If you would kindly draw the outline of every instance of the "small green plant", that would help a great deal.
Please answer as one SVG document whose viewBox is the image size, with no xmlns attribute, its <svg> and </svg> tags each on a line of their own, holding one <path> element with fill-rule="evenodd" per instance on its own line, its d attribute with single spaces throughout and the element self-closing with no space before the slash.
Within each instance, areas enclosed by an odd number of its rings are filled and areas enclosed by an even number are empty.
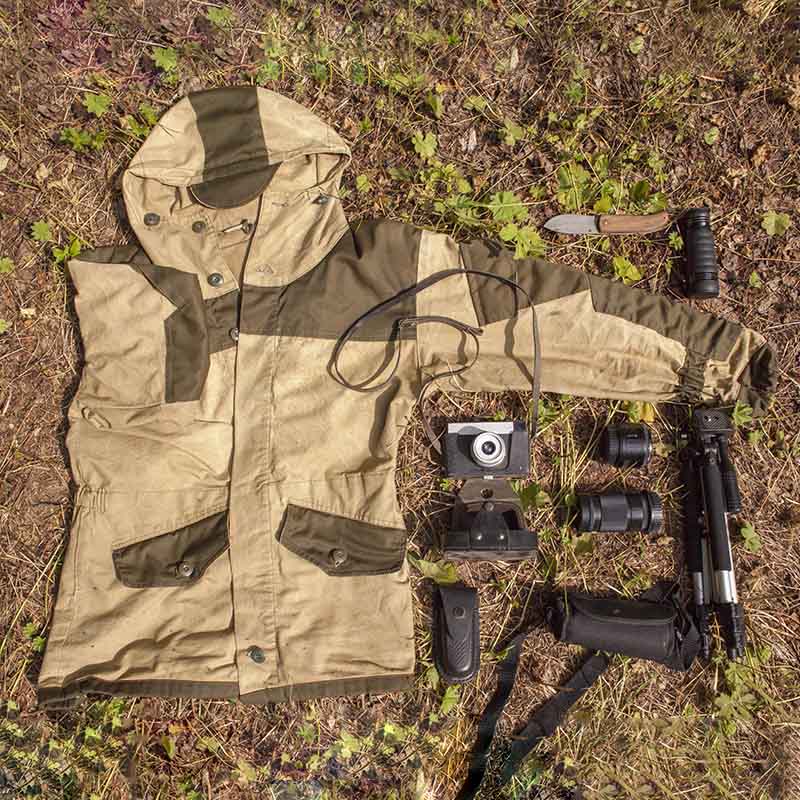
<svg viewBox="0 0 800 800">
<path fill-rule="evenodd" d="M 655 420 L 655 409 L 652 403 L 644 401 L 627 401 L 625 405 L 626 414 L 629 422 L 636 424 L 637 423 L 644 422 L 652 424 Z"/>
<path fill-rule="evenodd" d="M 126 115 L 121 118 L 121 122 L 123 126 L 135 139 L 142 140 L 149 134 L 158 119 L 158 113 L 149 103 L 142 103 L 139 107 L 136 115 Z"/>
<path fill-rule="evenodd" d="M 53 240 L 50 224 L 44 220 L 36 220 L 31 227 L 31 238 L 38 242 L 45 243 L 49 242 Z"/>
<path fill-rule="evenodd" d="M 492 195 L 487 207 L 496 222 L 520 222 L 525 220 L 528 215 L 528 210 L 522 201 L 515 193 L 507 191 L 503 191 Z"/>
<path fill-rule="evenodd" d="M 108 135 L 106 131 L 92 132 L 72 127 L 67 127 L 62 130 L 60 136 L 60 141 L 65 142 L 70 145 L 74 151 L 80 153 L 89 148 L 98 151 L 104 146 Z"/>
<path fill-rule="evenodd" d="M 0 275 L 5 275 L 10 274 L 14 271 L 15 267 L 14 263 L 11 258 L 5 257 L 0 257 Z"/>
<path fill-rule="evenodd" d="M 703 139 L 707 146 L 712 146 L 717 143 L 719 139 L 720 131 L 717 126 L 713 126 L 706 131 L 703 136 Z"/>
<path fill-rule="evenodd" d="M 162 81 L 167 85 L 175 85 L 179 79 L 178 56 L 177 51 L 173 48 L 155 47 L 152 51 L 152 57 L 156 67 L 162 72 Z"/>
<path fill-rule="evenodd" d="M 356 178 L 356 190 L 360 193 L 364 193 L 368 192 L 372 189 L 372 185 L 368 176 L 364 174 L 359 174 Z"/>
<path fill-rule="evenodd" d="M 519 227 L 514 223 L 508 223 L 498 232 L 501 240 L 515 245 L 515 260 L 530 257 L 541 257 L 546 253 L 547 245 L 537 230 L 530 226 Z"/>
<path fill-rule="evenodd" d="M 437 120 L 442 118 L 444 113 L 444 106 L 442 94 L 438 92 L 438 86 L 437 91 L 433 92 L 433 91 L 427 93 L 425 97 L 425 103 L 430 109 L 433 115 Z"/>
<path fill-rule="evenodd" d="M 624 284 L 628 285 L 636 282 L 642 279 L 642 274 L 638 267 L 625 257 L 617 255 L 613 257 L 612 264 L 616 277 L 620 278 Z"/>
<path fill-rule="evenodd" d="M 523 140 L 527 134 L 526 130 L 513 120 L 509 118 L 504 118 L 503 127 L 501 130 L 502 139 L 505 144 L 512 147 L 518 142 Z"/>
<path fill-rule="evenodd" d="M 470 95 L 463 101 L 463 106 L 466 110 L 482 112 L 488 107 L 488 101 L 484 98 L 478 95 Z"/>
<path fill-rule="evenodd" d="M 731 417 L 733 423 L 737 428 L 746 426 L 752 423 L 753 419 L 753 410 L 751 406 L 737 401 L 734 407 Z"/>
<path fill-rule="evenodd" d="M 423 134 L 417 130 L 413 135 L 411 140 L 414 150 L 424 162 L 431 161 L 435 155 L 437 147 L 437 138 L 435 134 L 431 132 Z"/>
<path fill-rule="evenodd" d="M 206 17 L 213 26 L 221 30 L 229 30 L 233 27 L 234 19 L 235 19 L 233 10 L 229 6 L 215 7 L 211 6 L 206 13 Z"/>
<path fill-rule="evenodd" d="M 89 113 L 98 118 L 103 116 L 108 110 L 112 101 L 110 97 L 103 93 L 99 93 L 85 92 L 82 103 Z"/>
<path fill-rule="evenodd" d="M 762 218 L 761 226 L 770 237 L 783 235 L 791 224 L 791 217 L 786 213 L 780 213 L 773 211 L 766 211 Z"/>
<path fill-rule="evenodd" d="M 552 499 L 548 493 L 542 489 L 538 483 L 532 482 L 527 485 L 523 485 L 523 481 L 512 481 L 512 487 L 519 498 L 524 511 L 549 507 L 552 503 Z"/>
<path fill-rule="evenodd" d="M 749 523 L 745 523 L 741 526 L 739 531 L 744 543 L 745 549 L 754 554 L 761 550 L 762 544 L 759 536 L 752 525 Z"/>
<path fill-rule="evenodd" d="M 71 259 L 76 257 L 80 254 L 82 247 L 81 241 L 77 237 L 72 236 L 68 244 L 64 248 L 54 246 L 53 251 L 54 262 L 56 266 L 60 266 L 67 262 Z"/>
<path fill-rule="evenodd" d="M 748 280 L 748 285 L 752 288 L 756 288 L 758 289 L 763 288 L 763 282 L 761 278 L 754 269 L 750 274 Z"/>
<path fill-rule="evenodd" d="M 455 565 L 444 560 L 433 562 L 422 559 L 409 554 L 408 558 L 412 565 L 417 568 L 424 577 L 429 578 L 440 584 L 451 584 L 458 581 L 458 576 Z"/>
</svg>

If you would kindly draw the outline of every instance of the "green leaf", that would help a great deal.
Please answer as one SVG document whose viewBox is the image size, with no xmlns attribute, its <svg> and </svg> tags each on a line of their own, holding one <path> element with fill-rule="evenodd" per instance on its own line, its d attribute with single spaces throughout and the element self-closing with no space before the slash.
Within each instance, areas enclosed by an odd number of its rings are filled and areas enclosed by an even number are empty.
<svg viewBox="0 0 800 800">
<path fill-rule="evenodd" d="M 220 748 L 220 742 L 212 737 L 201 737 L 197 743 L 197 747 L 212 754 L 216 754 Z"/>
<path fill-rule="evenodd" d="M 33 640 L 41 628 L 34 622 L 30 622 L 25 624 L 23 628 L 23 635 L 27 638 Z"/>
<path fill-rule="evenodd" d="M 480 112 L 484 111 L 488 105 L 488 101 L 484 98 L 478 95 L 470 95 L 463 101 L 463 107 L 467 110 L 472 110 Z"/>
<path fill-rule="evenodd" d="M 629 42 L 628 47 L 629 50 L 632 54 L 637 55 L 642 51 L 644 47 L 645 41 L 643 36 L 640 35 L 635 37 Z"/>
<path fill-rule="evenodd" d="M 753 430 L 748 432 L 747 437 L 748 444 L 754 446 L 760 442 L 763 437 L 763 432 L 760 430 Z"/>
<path fill-rule="evenodd" d="M 625 405 L 628 421 L 635 424 L 640 422 L 653 423 L 655 420 L 655 410 L 652 403 L 643 401 L 628 401 Z"/>
<path fill-rule="evenodd" d="M 754 269 L 750 274 L 748 279 L 748 283 L 751 288 L 762 288 L 763 284 L 762 280 L 758 274 Z"/>
<path fill-rule="evenodd" d="M 429 578 L 440 584 L 451 584 L 458 582 L 458 576 L 455 565 L 444 560 L 433 562 L 422 559 L 409 555 L 409 559 L 413 565 L 417 568 L 424 577 Z"/>
<path fill-rule="evenodd" d="M 84 94 L 83 103 L 88 112 L 98 118 L 104 115 L 110 106 L 112 101 L 108 95 L 100 93 L 100 94 L 88 92 Z"/>
<path fill-rule="evenodd" d="M 527 132 L 517 123 L 509 118 L 505 118 L 502 131 L 503 135 L 503 141 L 506 145 L 513 146 L 519 141 L 525 138 Z"/>
<path fill-rule="evenodd" d="M 350 74 L 350 78 L 353 83 L 359 86 L 362 86 L 366 84 L 368 76 L 366 67 L 361 61 L 356 61 L 351 65 Z"/>
<path fill-rule="evenodd" d="M 434 690 L 438 689 L 440 682 L 440 676 L 438 671 L 435 666 L 429 666 L 425 673 L 425 680 L 428 686 Z"/>
<path fill-rule="evenodd" d="M 424 134 L 418 131 L 413 134 L 411 141 L 415 151 L 423 161 L 429 161 L 434 157 L 437 147 L 437 136 L 431 132 Z"/>
<path fill-rule="evenodd" d="M 160 739 L 160 743 L 166 754 L 168 759 L 172 760 L 176 753 L 176 743 L 173 737 L 165 734 Z"/>
<path fill-rule="evenodd" d="M 768 211 L 763 216 L 761 226 L 767 233 L 770 237 L 775 236 L 782 236 L 791 224 L 791 219 L 789 215 L 785 213 L 778 213 L 774 211 Z"/>
<path fill-rule="evenodd" d="M 259 85 L 263 85 L 271 81 L 274 81 L 279 79 L 281 75 L 281 66 L 279 62 L 268 58 L 264 63 L 260 65 L 255 75 L 255 80 Z"/>
<path fill-rule="evenodd" d="M 234 21 L 234 15 L 233 11 L 230 7 L 224 6 L 222 7 L 210 7 L 206 13 L 207 18 L 211 24 L 220 29 L 230 29 Z"/>
<path fill-rule="evenodd" d="M 364 174 L 359 174 L 356 178 L 356 187 L 357 191 L 361 193 L 365 193 L 370 191 L 372 187 L 370 180 L 368 176 Z"/>
<path fill-rule="evenodd" d="M 245 759 L 239 759 L 237 762 L 237 769 L 240 779 L 245 783 L 250 783 L 257 779 L 257 769 Z"/>
<path fill-rule="evenodd" d="M 753 420 L 753 410 L 751 406 L 737 401 L 731 416 L 733 424 L 737 427 L 742 427 L 751 424 Z"/>
<path fill-rule="evenodd" d="M 363 744 L 361 740 L 345 730 L 340 736 L 337 742 L 338 746 L 338 756 L 346 761 L 350 759 L 352 755 L 361 751 Z"/>
<path fill-rule="evenodd" d="M 0 334 L 4 334 L 8 331 L 9 327 L 9 323 L 4 319 L 0 319 Z"/>
<path fill-rule="evenodd" d="M 682 251 L 684 244 L 682 237 L 680 233 L 676 231 L 671 231 L 668 236 L 668 244 L 671 249 L 676 252 Z"/>
<path fill-rule="evenodd" d="M 460 696 L 460 686 L 456 685 L 450 685 L 446 689 L 442 698 L 440 709 L 440 713 L 444 715 L 448 714 L 458 703 Z"/>
<path fill-rule="evenodd" d="M 718 127 L 714 126 L 709 129 L 704 133 L 703 138 L 707 145 L 712 146 L 718 141 L 720 132 Z"/>
<path fill-rule="evenodd" d="M 32 641 L 32 648 L 34 652 L 39 653 L 43 653 L 45 649 L 46 645 L 46 641 L 45 637 L 39 636 L 35 636 Z"/>
<path fill-rule="evenodd" d="M 646 180 L 640 180 L 633 184 L 630 190 L 630 197 L 633 202 L 639 205 L 644 204 L 650 196 L 650 183 Z"/>
<path fill-rule="evenodd" d="M 49 242 L 53 240 L 50 224 L 44 220 L 36 220 L 31 227 L 31 237 L 36 241 L 44 243 Z"/>
<path fill-rule="evenodd" d="M 515 193 L 507 191 L 492 194 L 488 207 L 492 214 L 494 220 L 498 222 L 515 221 L 513 220 L 522 221 L 528 217 L 528 210 Z"/>
<path fill-rule="evenodd" d="M 762 544 L 759 536 L 753 527 L 750 523 L 746 523 L 741 526 L 739 531 L 744 541 L 744 545 L 746 550 L 751 553 L 756 553 L 761 550 Z"/>
<path fill-rule="evenodd" d="M 9 274 L 13 272 L 15 268 L 14 262 L 10 258 L 6 257 L 0 257 L 0 275 Z"/>
<path fill-rule="evenodd" d="M 602 214 L 607 214 L 611 212 L 613 206 L 611 195 L 603 195 L 594 203 L 593 210 L 595 213 Z"/>
<path fill-rule="evenodd" d="M 173 73 L 177 68 L 177 51 L 173 48 L 154 47 L 152 51 L 152 57 L 154 62 L 157 67 L 166 73 Z"/>
<path fill-rule="evenodd" d="M 592 553 L 594 548 L 594 537 L 588 533 L 577 535 L 572 535 L 571 542 L 574 553 L 576 557 Z"/>
<path fill-rule="evenodd" d="M 626 258 L 622 256 L 614 256 L 612 260 L 613 268 L 617 277 L 621 278 L 626 285 L 633 283 L 642 279 L 642 274 L 638 268 Z"/>
<path fill-rule="evenodd" d="M 557 200 L 562 206 L 571 211 L 579 211 L 584 203 L 593 198 L 594 193 L 590 187 L 592 176 L 582 165 L 573 162 L 560 166 L 557 171 L 559 190 L 557 194 Z"/>
<path fill-rule="evenodd" d="M 514 223 L 507 223 L 499 232 L 499 236 L 502 241 L 507 242 L 512 242 L 516 240 L 519 230 L 518 226 Z"/>
<path fill-rule="evenodd" d="M 94 728 L 88 726 L 83 729 L 84 738 L 84 742 L 89 745 L 99 743 L 102 741 L 102 736 L 100 731 Z"/>
<path fill-rule="evenodd" d="M 68 143 L 75 152 L 82 152 L 86 147 L 90 145 L 92 138 L 89 133 L 73 127 L 67 127 L 62 130 L 60 134 L 60 141 Z"/>
<path fill-rule="evenodd" d="M 527 486 L 523 486 L 521 481 L 512 481 L 512 487 L 519 498 L 524 512 L 530 509 L 538 509 L 548 507 L 552 504 L 551 498 L 547 492 L 543 490 L 539 484 L 535 482 L 531 482 Z"/>
<path fill-rule="evenodd" d="M 436 120 L 441 119 L 444 113 L 444 108 L 442 96 L 434 92 L 428 92 L 425 97 L 426 104 L 431 110 Z"/>
<path fill-rule="evenodd" d="M 400 182 L 408 182 L 413 179 L 413 175 L 410 170 L 404 167 L 389 167 L 387 171 L 392 180 Z"/>
</svg>

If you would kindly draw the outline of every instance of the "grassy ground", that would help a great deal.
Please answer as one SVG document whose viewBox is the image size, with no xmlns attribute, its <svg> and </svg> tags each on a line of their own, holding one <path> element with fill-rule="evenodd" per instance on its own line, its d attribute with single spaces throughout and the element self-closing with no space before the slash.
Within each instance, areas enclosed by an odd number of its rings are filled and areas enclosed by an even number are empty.
<svg viewBox="0 0 800 800">
<path fill-rule="evenodd" d="M 493 687 L 492 653 L 526 608 L 535 610 L 545 582 L 594 590 L 635 589 L 682 571 L 679 489 L 673 445 L 683 409 L 657 409 L 654 427 L 660 453 L 648 469 L 620 475 L 587 459 L 587 447 L 610 415 L 650 415 L 651 408 L 625 408 L 573 398 L 546 397 L 544 429 L 535 449 L 536 498 L 529 520 L 541 531 L 541 559 L 535 563 L 460 565 L 459 575 L 480 588 L 484 666 L 477 681 L 457 693 L 437 685 L 430 667 L 429 588 L 416 577 L 419 677 L 410 694 L 288 704 L 262 710 L 215 702 L 111 700 L 64 715 L 37 711 L 33 694 L 72 504 L 64 451 L 65 413 L 81 363 L 75 320 L 61 262 L 77 249 L 131 238 L 119 202 L 119 174 L 157 116 L 188 90 L 240 82 L 259 83 L 307 104 L 352 141 L 354 158 L 345 205 L 352 220 L 376 214 L 449 231 L 458 237 L 501 237 L 521 253 L 537 253 L 677 298 L 678 243 L 672 238 L 564 239 L 538 235 L 546 216 L 565 209 L 649 210 L 711 204 L 722 265 L 722 297 L 706 307 L 766 333 L 780 356 L 780 387 L 770 415 L 753 423 L 741 407 L 734 448 L 745 508 L 734 528 L 735 558 L 753 647 L 739 667 L 717 659 L 679 676 L 642 662 L 618 660 L 554 738 L 541 746 L 511 797 L 792 798 L 800 797 L 799 634 L 800 618 L 800 312 L 800 119 L 800 70 L 786 44 L 795 12 L 779 0 L 476 2 L 248 3 L 5 0 L 0 18 L 0 572 L 0 797 L 183 798 L 452 798 L 462 778 L 476 720 Z M 579 539 L 558 527 L 552 506 L 572 490 L 612 485 L 657 489 L 667 500 L 667 533 L 650 542 L 642 536 Z M 416 417 L 405 437 L 397 487 L 412 524 L 411 553 L 432 560 L 430 532 L 442 526 L 454 492 L 428 456 Z M 511 733 L 569 672 L 581 653 L 540 632 L 530 637 L 502 733 Z M 527 412 L 526 394 L 440 397 L 431 414 L 518 416 Z"/>
</svg>

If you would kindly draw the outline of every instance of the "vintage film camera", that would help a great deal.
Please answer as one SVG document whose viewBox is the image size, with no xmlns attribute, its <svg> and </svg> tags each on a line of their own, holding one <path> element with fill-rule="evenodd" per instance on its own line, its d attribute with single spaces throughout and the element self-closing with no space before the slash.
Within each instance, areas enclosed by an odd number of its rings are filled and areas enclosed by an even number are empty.
<svg viewBox="0 0 800 800">
<path fill-rule="evenodd" d="M 449 422 L 444 441 L 445 470 L 448 477 L 466 480 L 455 501 L 449 531 L 443 541 L 442 550 L 449 558 L 515 561 L 535 556 L 537 551 L 537 535 L 526 528 L 521 503 L 508 478 L 527 476 L 530 470 L 530 443 L 526 425 L 520 421 L 484 422 Z"/>
</svg>

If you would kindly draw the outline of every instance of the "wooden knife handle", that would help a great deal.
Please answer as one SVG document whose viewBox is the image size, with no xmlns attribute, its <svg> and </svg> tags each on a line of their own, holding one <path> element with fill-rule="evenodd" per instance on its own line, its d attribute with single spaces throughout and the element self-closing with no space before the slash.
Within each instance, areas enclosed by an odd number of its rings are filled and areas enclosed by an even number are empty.
<svg viewBox="0 0 800 800">
<path fill-rule="evenodd" d="M 635 234 L 656 232 L 666 228 L 670 222 L 670 217 L 666 211 L 648 215 L 599 215 L 598 220 L 598 230 L 604 234 Z"/>
</svg>

